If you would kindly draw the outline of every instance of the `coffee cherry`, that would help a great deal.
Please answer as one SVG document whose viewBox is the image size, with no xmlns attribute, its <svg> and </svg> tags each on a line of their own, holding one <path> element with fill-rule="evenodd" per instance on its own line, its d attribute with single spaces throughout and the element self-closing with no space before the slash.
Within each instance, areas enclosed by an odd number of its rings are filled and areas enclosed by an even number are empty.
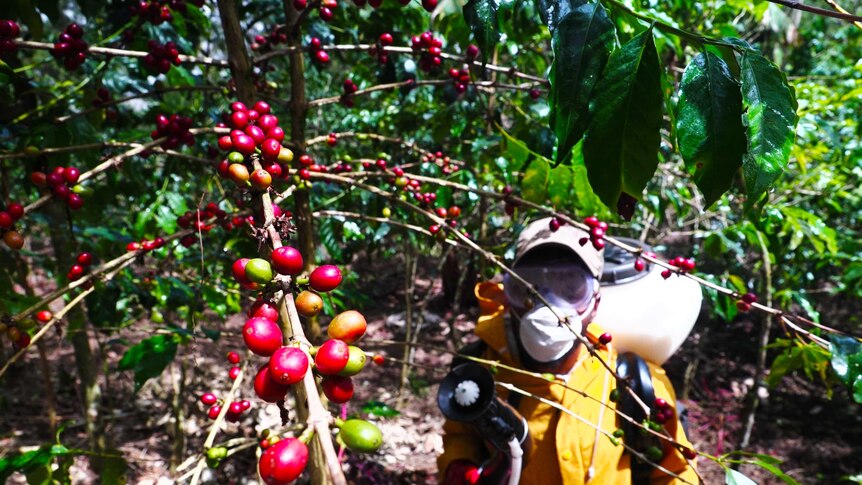
<svg viewBox="0 0 862 485">
<path fill-rule="evenodd" d="M 337 339 L 330 339 L 320 346 L 315 356 L 315 366 L 318 373 L 325 375 L 332 375 L 337 374 L 345 368 L 349 358 L 349 349 L 346 343 Z"/>
<path fill-rule="evenodd" d="M 53 314 L 49 311 L 45 310 L 38 312 L 35 317 L 37 321 L 41 322 L 42 323 L 47 323 L 53 318 Z"/>
<path fill-rule="evenodd" d="M 260 170 L 256 170 L 250 175 L 249 180 L 252 186 L 253 187 L 258 190 L 263 191 L 270 187 L 272 183 L 272 175 L 267 171 L 263 169 L 258 169 Z"/>
<path fill-rule="evenodd" d="M 341 424 L 340 428 L 339 437 L 351 451 L 363 453 L 372 453 L 377 451 L 383 443 L 383 436 L 381 431 L 373 424 L 367 421 L 360 419 L 350 419 Z"/>
<path fill-rule="evenodd" d="M 288 437 L 273 444 L 262 453 L 258 465 L 258 469 L 260 476 L 267 485 L 284 485 L 297 479 L 305 470 L 308 460 L 308 448 L 303 442 L 295 438 Z"/>
<path fill-rule="evenodd" d="M 279 384 L 288 385 L 297 383 L 301 381 L 308 370 L 309 362 L 307 354 L 301 349 L 294 347 L 281 347 L 273 353 L 270 358 L 268 366 L 270 379 Z"/>
<path fill-rule="evenodd" d="M 555 217 L 550 219 L 549 224 L 549 228 L 551 232 L 556 232 L 561 226 L 561 224 L 559 220 Z"/>
<path fill-rule="evenodd" d="M 283 246 L 274 250 L 271 254 L 272 268 L 280 274 L 293 276 L 302 272 L 304 264 L 301 253 L 295 248 L 288 246 Z"/>
<path fill-rule="evenodd" d="M 269 283 L 273 278 L 273 272 L 269 262 L 260 258 L 255 258 L 249 260 L 245 266 L 245 277 L 250 281 L 254 283 L 263 284 Z"/>
<path fill-rule="evenodd" d="M 645 268 L 645 263 L 642 259 L 638 258 L 634 263 L 634 269 L 638 272 L 642 272 Z"/>
<path fill-rule="evenodd" d="M 697 452 L 695 450 L 688 448 L 682 448 L 681 452 L 684 457 L 688 460 L 693 460 L 698 457 L 697 456 Z"/>
<path fill-rule="evenodd" d="M 261 154 L 264 159 L 269 161 L 273 161 L 277 159 L 280 153 L 282 148 L 281 143 L 276 140 L 270 138 L 264 140 L 261 146 Z"/>
<path fill-rule="evenodd" d="M 606 332 L 599 336 L 598 340 L 600 344 L 605 345 L 609 344 L 612 340 L 612 336 L 611 334 Z"/>
<path fill-rule="evenodd" d="M 672 271 L 670 269 L 666 269 L 661 272 L 661 274 L 662 278 L 667 279 L 672 275 Z"/>
<path fill-rule="evenodd" d="M 739 311 L 742 312 L 746 312 L 750 310 L 751 309 L 751 305 L 744 301 L 740 300 L 736 302 L 736 306 Z"/>
<path fill-rule="evenodd" d="M 330 60 L 330 58 L 327 52 L 323 50 L 319 50 L 314 53 L 314 58 L 318 63 L 323 64 L 327 64 Z"/>
<path fill-rule="evenodd" d="M 757 302 L 757 296 L 753 293 L 750 292 L 745 294 L 741 298 L 743 302 L 750 304 Z"/>
<path fill-rule="evenodd" d="M 281 401 L 284 399 L 289 389 L 289 385 L 283 385 L 276 382 L 270 376 L 268 365 L 263 365 L 258 371 L 255 377 L 254 384 L 254 389 L 257 396 L 266 402 L 273 403 Z"/>
<path fill-rule="evenodd" d="M 237 352 L 231 351 L 227 353 L 227 359 L 229 363 L 234 364 L 238 364 L 241 360 L 240 356 Z"/>
<path fill-rule="evenodd" d="M 389 33 L 384 33 L 380 35 L 379 39 L 379 43 L 384 46 L 392 45 L 393 41 L 393 36 Z"/>
<path fill-rule="evenodd" d="M 201 403 L 205 405 L 211 406 L 217 402 L 217 398 L 215 394 L 208 392 L 209 393 L 204 393 L 200 398 Z"/>
<path fill-rule="evenodd" d="M 280 328 L 276 323 L 264 318 L 255 317 L 246 321 L 243 328 L 243 338 L 248 348 L 254 353 L 260 356 L 269 357 L 282 345 L 283 335 Z"/>
<path fill-rule="evenodd" d="M 311 318 L 317 315 L 323 307 L 323 301 L 319 294 L 312 291 L 306 290 L 298 294 L 295 300 L 296 309 L 299 314 L 308 318 Z"/>
<path fill-rule="evenodd" d="M 14 226 L 14 221 L 12 217 L 8 212 L 4 211 L 0 211 L 0 229 L 10 229 Z"/>
<path fill-rule="evenodd" d="M 340 270 L 335 265 L 322 265 L 315 269 L 309 276 L 309 284 L 311 288 L 318 292 L 327 292 L 333 290 L 341 283 L 342 277 Z"/>
<path fill-rule="evenodd" d="M 363 350 L 355 346 L 349 346 L 349 357 L 344 369 L 338 374 L 342 376 L 352 376 L 357 374 L 365 367 L 367 360 L 367 355 Z"/>
<path fill-rule="evenodd" d="M 231 380 L 235 380 L 239 375 L 241 370 L 239 367 L 231 367 L 229 371 L 228 375 Z"/>
<path fill-rule="evenodd" d="M 330 375 L 332 376 L 327 376 L 322 380 L 321 385 L 325 395 L 329 400 L 337 404 L 342 404 L 349 401 L 352 397 L 354 393 L 354 386 L 351 378 L 338 375 Z"/>
<path fill-rule="evenodd" d="M 359 340 L 365 333 L 367 326 L 366 320 L 360 312 L 353 310 L 348 310 L 335 316 L 328 326 L 327 333 L 330 338 L 341 340 L 349 344 Z"/>
<path fill-rule="evenodd" d="M 24 243 L 24 239 L 19 232 L 13 230 L 9 230 L 3 234 L 3 240 L 7 246 L 14 250 L 19 250 L 23 247 Z"/>
<path fill-rule="evenodd" d="M 221 412 L 221 406 L 217 405 L 213 405 L 208 411 L 208 416 L 211 420 L 215 420 Z"/>
<path fill-rule="evenodd" d="M 372 362 L 377 365 L 380 366 L 384 365 L 385 361 L 385 357 L 379 354 L 375 354 L 372 358 Z"/>
</svg>

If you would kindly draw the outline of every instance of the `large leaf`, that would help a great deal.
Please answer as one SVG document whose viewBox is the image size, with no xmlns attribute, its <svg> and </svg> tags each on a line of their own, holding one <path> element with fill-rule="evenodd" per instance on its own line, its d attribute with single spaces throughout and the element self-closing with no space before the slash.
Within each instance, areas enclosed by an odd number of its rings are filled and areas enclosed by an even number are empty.
<svg viewBox="0 0 862 485">
<path fill-rule="evenodd" d="M 596 94 L 591 103 L 594 118 L 584 139 L 583 152 L 591 186 L 605 205 L 614 209 L 620 199 L 631 197 L 639 199 L 644 188 L 657 168 L 662 116 L 662 97 L 658 57 L 650 28 L 633 38 L 613 53 L 595 90 Z"/>
<path fill-rule="evenodd" d="M 493 52 L 493 48 L 499 40 L 501 36 L 498 17 L 498 10 L 500 5 L 498 0 L 470 0 L 463 6 L 463 11 L 464 17 L 470 27 L 483 55 L 485 59 Z"/>
<path fill-rule="evenodd" d="M 746 147 L 745 132 L 742 123 L 742 101 L 739 85 L 734 79 L 726 63 L 720 57 L 708 52 L 704 52 L 695 57 L 686 68 L 680 83 L 676 125 L 679 150 L 694 181 L 703 194 L 707 208 L 729 189 L 734 175 L 742 164 L 742 157 Z"/>
<path fill-rule="evenodd" d="M 601 3 L 582 3 L 567 13 L 562 19 L 553 34 L 552 43 L 554 58 L 549 77 L 550 85 L 550 126 L 558 140 L 556 159 L 557 164 L 569 162 L 572 149 L 582 137 L 589 123 L 589 101 L 595 85 L 605 66 L 614 42 L 614 27 Z"/>
<path fill-rule="evenodd" d="M 546 160 L 542 159 L 534 159 L 528 166 L 526 170 L 521 184 L 523 197 L 527 200 L 539 204 L 544 204 L 548 195 L 548 188 L 550 173 L 550 166 Z"/>
<path fill-rule="evenodd" d="M 136 393 L 148 379 L 159 376 L 173 360 L 176 354 L 178 344 L 173 335 L 165 335 L 159 334 L 144 340 L 128 349 L 119 363 L 119 370 L 134 370 L 135 389 Z"/>
<path fill-rule="evenodd" d="M 798 118 L 796 114 L 797 103 L 792 89 L 788 84 L 785 76 L 775 65 L 758 53 L 747 50 L 743 56 L 741 64 L 741 74 L 743 101 L 747 126 L 748 149 L 743 162 L 744 174 L 748 196 L 745 208 L 750 209 L 780 176 L 787 164 L 795 136 L 795 129 Z"/>
<path fill-rule="evenodd" d="M 858 340 L 849 336 L 833 335 L 829 336 L 832 346 L 832 355 L 831 364 L 834 371 L 838 377 L 847 387 L 854 399 L 858 403 L 862 403 L 862 343 Z"/>
</svg>

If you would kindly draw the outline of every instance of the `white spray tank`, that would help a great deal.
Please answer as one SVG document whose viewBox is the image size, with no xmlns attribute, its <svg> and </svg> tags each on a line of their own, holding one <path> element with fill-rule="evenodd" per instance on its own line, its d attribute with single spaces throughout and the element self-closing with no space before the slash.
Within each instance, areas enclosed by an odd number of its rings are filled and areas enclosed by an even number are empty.
<svg viewBox="0 0 862 485">
<path fill-rule="evenodd" d="M 594 322 L 613 335 L 613 343 L 619 353 L 630 351 L 653 363 L 661 365 L 681 346 L 693 328 L 701 309 L 702 297 L 700 284 L 683 276 L 673 275 L 666 280 L 661 277 L 662 267 L 648 263 L 643 271 L 637 272 L 634 268 L 635 257 L 630 253 L 610 244 L 604 249 L 604 267 L 601 279 L 601 299 Z M 650 251 L 649 247 L 635 239 L 619 238 L 622 242 Z"/>
</svg>

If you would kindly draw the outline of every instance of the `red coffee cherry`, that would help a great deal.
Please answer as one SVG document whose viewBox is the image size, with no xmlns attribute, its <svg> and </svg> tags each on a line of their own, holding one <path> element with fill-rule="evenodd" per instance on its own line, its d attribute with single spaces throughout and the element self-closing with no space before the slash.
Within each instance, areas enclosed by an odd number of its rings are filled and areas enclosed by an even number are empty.
<svg viewBox="0 0 862 485">
<path fill-rule="evenodd" d="M 309 277 L 309 284 L 314 291 L 323 292 L 327 292 L 336 288 L 342 282 L 342 276 L 340 270 L 335 265 L 322 265 L 312 271 Z"/>
<path fill-rule="evenodd" d="M 264 364 L 258 371 L 255 377 L 254 384 L 254 389 L 257 396 L 265 402 L 273 403 L 281 401 L 284 399 L 289 389 L 289 386 L 280 384 L 271 379 L 268 366 Z"/>
<path fill-rule="evenodd" d="M 354 393 L 354 386 L 350 377 L 331 375 L 324 378 L 321 383 L 322 388 L 327 398 L 334 403 L 341 404 L 350 400 Z"/>
<path fill-rule="evenodd" d="M 273 353 L 268 364 L 270 379 L 277 383 L 285 385 L 294 384 L 301 381 L 305 375 L 309 366 L 309 362 L 307 354 L 301 349 L 294 347 L 281 347 Z"/>
<path fill-rule="evenodd" d="M 337 374 L 343 370 L 347 364 L 349 357 L 349 345 L 343 341 L 336 339 L 330 339 L 320 346 L 315 356 L 315 366 L 319 374 L 328 375 L 332 375 Z"/>
<path fill-rule="evenodd" d="M 255 317 L 246 321 L 243 328 L 243 338 L 248 348 L 255 354 L 266 357 L 271 356 L 277 349 L 281 347 L 283 340 L 283 335 L 280 328 L 276 323 L 264 318 Z"/>
<path fill-rule="evenodd" d="M 283 246 L 274 250 L 271 254 L 272 268 L 280 274 L 293 276 L 302 272 L 304 264 L 301 253 L 295 248 L 288 246 Z"/>
<path fill-rule="evenodd" d="M 261 455 L 258 466 L 260 476 L 267 485 L 284 485 L 297 479 L 305 470 L 308 460 L 308 448 L 303 442 L 295 438 L 289 437 L 270 445 Z"/>
</svg>

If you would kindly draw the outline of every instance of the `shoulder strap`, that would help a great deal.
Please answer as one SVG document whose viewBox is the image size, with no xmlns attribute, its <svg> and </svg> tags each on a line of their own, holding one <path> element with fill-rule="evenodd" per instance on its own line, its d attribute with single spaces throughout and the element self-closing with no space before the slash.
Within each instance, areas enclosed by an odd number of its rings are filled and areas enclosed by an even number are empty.
<svg viewBox="0 0 862 485">
<path fill-rule="evenodd" d="M 644 359 L 632 352 L 627 352 L 618 356 L 617 367 L 617 373 L 621 379 L 616 383 L 619 394 L 618 409 L 639 423 L 648 417 L 643 408 L 628 391 L 626 388 L 630 389 L 648 406 L 652 406 L 655 400 L 655 394 L 649 367 Z M 642 452 L 656 444 L 656 438 L 648 434 L 642 433 L 640 429 L 632 423 L 626 420 L 621 420 L 621 427 L 624 432 L 624 439 L 626 444 L 637 451 Z M 634 485 L 648 484 L 652 467 L 633 456 L 631 460 L 632 481 Z"/>
</svg>

